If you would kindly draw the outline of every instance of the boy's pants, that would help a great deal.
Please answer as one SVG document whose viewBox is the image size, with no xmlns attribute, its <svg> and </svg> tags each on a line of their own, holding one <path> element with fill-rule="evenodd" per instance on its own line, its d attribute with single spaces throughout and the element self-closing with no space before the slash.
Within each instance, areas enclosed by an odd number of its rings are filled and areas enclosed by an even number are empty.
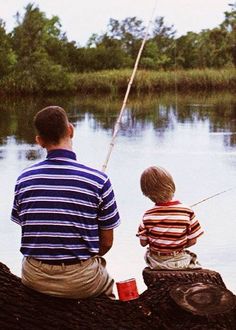
<svg viewBox="0 0 236 330">
<path fill-rule="evenodd" d="M 200 269 L 202 268 L 200 263 L 198 262 L 196 254 L 187 250 L 184 250 L 174 256 L 160 256 L 150 251 L 148 247 L 144 258 L 146 262 L 147 266 L 148 266 L 152 269 L 157 269 L 155 270 L 162 269 L 168 270 L 189 269 Z"/>
</svg>

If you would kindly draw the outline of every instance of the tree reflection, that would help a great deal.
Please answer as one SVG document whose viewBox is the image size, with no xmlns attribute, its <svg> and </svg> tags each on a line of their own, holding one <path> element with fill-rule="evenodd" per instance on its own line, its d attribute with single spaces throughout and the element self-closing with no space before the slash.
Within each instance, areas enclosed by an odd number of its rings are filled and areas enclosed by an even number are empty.
<svg viewBox="0 0 236 330">
<path fill-rule="evenodd" d="M 166 131 L 173 130 L 177 124 L 192 123 L 208 120 L 210 124 L 209 129 L 210 132 L 220 132 L 231 133 L 224 137 L 224 142 L 226 146 L 235 146 L 236 142 L 235 132 L 236 130 L 236 105 L 233 94 L 227 93 L 195 94 L 171 94 L 149 95 L 140 95 L 137 97 L 131 96 L 128 103 L 121 121 L 119 134 L 125 136 L 142 136 L 146 128 L 151 126 L 155 131 L 159 135 L 165 134 Z M 87 118 L 92 129 L 97 130 L 107 130 L 111 134 L 113 129 L 123 101 L 119 96 L 114 97 L 110 97 L 102 95 L 92 96 L 83 96 L 80 95 L 71 97 L 36 98 L 4 99 L 1 100 L 0 109 L 0 145 L 5 145 L 8 137 L 14 137 L 17 144 L 27 143 L 34 146 L 35 133 L 33 127 L 33 118 L 36 112 L 42 108 L 49 105 L 60 105 L 67 111 L 70 121 L 75 125 Z M 38 157 L 29 153 L 27 157 Z"/>
</svg>

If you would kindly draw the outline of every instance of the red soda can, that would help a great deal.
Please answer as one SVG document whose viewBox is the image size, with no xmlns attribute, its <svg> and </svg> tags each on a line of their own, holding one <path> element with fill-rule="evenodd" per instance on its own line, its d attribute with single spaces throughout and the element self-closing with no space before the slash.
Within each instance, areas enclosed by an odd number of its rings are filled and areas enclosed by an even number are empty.
<svg viewBox="0 0 236 330">
<path fill-rule="evenodd" d="M 127 301 L 135 299 L 137 299 L 139 296 L 136 283 L 136 280 L 133 278 L 127 280 L 119 282 L 116 283 L 119 299 L 119 300 L 123 301 Z"/>
</svg>

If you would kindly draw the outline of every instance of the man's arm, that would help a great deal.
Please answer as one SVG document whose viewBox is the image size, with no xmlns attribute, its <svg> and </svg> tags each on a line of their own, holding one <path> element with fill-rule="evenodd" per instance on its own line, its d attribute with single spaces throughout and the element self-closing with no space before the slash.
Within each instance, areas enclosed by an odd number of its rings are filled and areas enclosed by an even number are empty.
<svg viewBox="0 0 236 330">
<path fill-rule="evenodd" d="M 100 233 L 99 234 L 100 238 L 100 242 L 99 255 L 102 256 L 106 254 L 109 251 L 113 244 L 113 229 L 104 230 L 100 229 Z"/>
</svg>

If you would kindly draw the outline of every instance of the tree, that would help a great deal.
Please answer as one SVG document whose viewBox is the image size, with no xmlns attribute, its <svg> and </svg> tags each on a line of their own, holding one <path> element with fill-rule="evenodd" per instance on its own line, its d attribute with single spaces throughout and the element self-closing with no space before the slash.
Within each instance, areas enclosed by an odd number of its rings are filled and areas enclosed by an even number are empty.
<svg viewBox="0 0 236 330">
<path fill-rule="evenodd" d="M 62 66 L 64 51 L 63 47 L 67 40 L 60 30 L 61 25 L 58 17 L 54 15 L 51 19 L 47 19 L 44 13 L 40 11 L 38 7 L 32 4 L 28 4 L 25 9 L 25 13 L 22 19 L 18 13 L 17 16 L 17 20 L 18 26 L 13 30 L 12 37 L 13 46 L 17 56 L 17 62 L 15 68 L 15 77 L 20 89 L 27 90 L 31 92 L 46 90 L 51 91 L 49 90 L 65 89 L 69 83 L 69 77 L 67 76 L 66 65 Z M 64 39 L 61 38 L 62 35 Z"/>
<path fill-rule="evenodd" d="M 148 40 L 145 45 L 145 46 L 140 62 L 140 67 L 144 69 L 147 69 L 154 70 L 158 68 L 158 58 L 157 54 L 159 53 L 159 49 L 157 43 L 153 40 Z"/>
<path fill-rule="evenodd" d="M 108 30 L 107 35 L 114 39 L 120 40 L 122 45 L 122 47 L 126 53 L 132 56 L 137 54 L 133 53 L 135 49 L 135 44 L 143 38 L 144 34 L 145 26 L 144 28 L 142 20 L 138 19 L 135 17 L 128 17 L 126 18 L 120 22 L 118 20 L 114 19 L 111 18 L 108 25 Z"/>
<path fill-rule="evenodd" d="M 128 17 L 121 21 L 111 18 L 108 23 L 107 30 L 104 34 L 100 36 L 94 35 L 89 39 L 91 44 L 91 40 L 96 46 L 103 46 L 110 49 L 112 48 L 117 50 L 120 49 L 123 51 L 127 58 L 128 63 L 129 62 L 128 58 L 135 59 L 137 55 L 137 52 L 144 34 L 144 29 L 143 22 L 135 17 Z"/>
<path fill-rule="evenodd" d="M 11 42 L 10 37 L 6 32 L 5 28 L 5 24 L 0 18 L 0 77 L 2 77 L 10 72 L 16 61 L 16 57 L 11 47 Z"/>
<path fill-rule="evenodd" d="M 154 20 L 153 29 L 150 38 L 151 42 L 156 44 L 156 52 L 154 60 L 155 62 L 156 69 L 161 68 L 165 68 L 165 69 L 169 67 L 174 66 L 175 62 L 175 41 L 174 39 L 176 31 L 174 29 L 173 25 L 169 26 L 166 25 L 164 21 L 164 17 L 158 17 Z M 154 49 L 154 45 L 150 44 L 152 49 Z"/>
<path fill-rule="evenodd" d="M 226 11 L 225 14 L 225 19 L 220 26 L 222 27 L 220 28 L 228 32 L 229 35 L 227 48 L 226 51 L 228 51 L 230 54 L 231 55 L 233 64 L 236 66 L 236 2 L 228 5 L 231 7 L 231 11 Z"/>
<path fill-rule="evenodd" d="M 107 27 L 107 31 L 101 35 L 93 34 L 89 39 L 87 46 L 92 49 L 89 51 L 91 62 L 90 60 L 91 66 L 89 65 L 88 67 L 104 69 L 116 69 L 121 68 L 128 67 L 132 66 L 137 55 L 143 35 L 144 29 L 143 23 L 135 17 L 128 17 L 120 22 L 117 20 L 112 18 L 110 19 Z"/>
<path fill-rule="evenodd" d="M 189 31 L 185 36 L 182 36 L 176 40 L 176 62 L 178 66 L 185 68 L 203 68 L 210 67 L 219 68 L 227 66 L 233 63 L 236 65 L 236 4 L 230 4 L 232 10 L 225 13 L 225 19 L 219 27 L 203 30 L 198 34 Z"/>
<path fill-rule="evenodd" d="M 197 51 L 198 57 L 198 67 L 209 67 L 220 68 L 225 66 L 232 61 L 230 54 L 228 50 L 229 36 L 227 32 L 223 29 L 215 28 L 211 30 L 203 30 L 198 36 L 198 47 Z"/>
<path fill-rule="evenodd" d="M 199 64 L 198 61 L 198 53 L 197 49 L 199 41 L 198 34 L 193 32 L 189 32 L 185 35 L 180 37 L 176 40 L 176 63 L 177 67 L 179 67 L 187 69 L 193 68 L 197 68 Z"/>
</svg>

